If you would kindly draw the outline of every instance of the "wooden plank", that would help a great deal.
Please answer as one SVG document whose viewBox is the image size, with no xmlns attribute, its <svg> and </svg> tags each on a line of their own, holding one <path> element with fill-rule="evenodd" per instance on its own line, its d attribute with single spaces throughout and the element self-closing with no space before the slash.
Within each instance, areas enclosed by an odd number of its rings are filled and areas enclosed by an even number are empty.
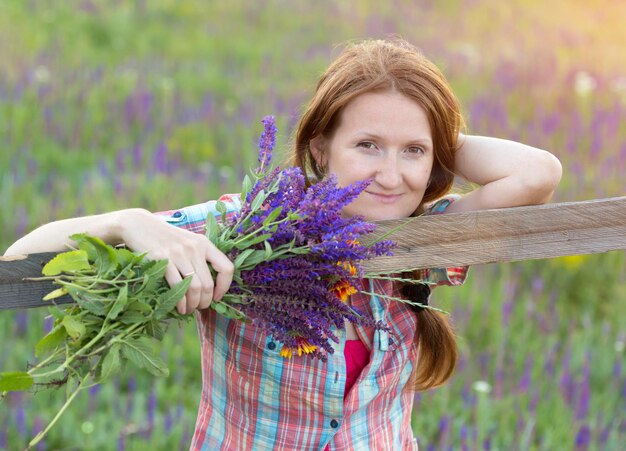
<svg viewBox="0 0 626 451">
<path fill-rule="evenodd" d="M 414 269 L 478 264 L 548 258 L 569 255 L 587 254 L 626 249 L 626 197 L 481 211 L 414 218 L 407 220 L 380 221 L 377 233 L 383 233 L 402 224 L 400 229 L 388 237 L 399 243 L 393 257 L 381 257 L 366 263 L 366 270 L 370 272 L 392 272 L 404 269 Z M 57 253 L 42 253 L 16 259 L 12 257 L 0 257 L 0 309 L 15 308 L 24 308 L 49 305 L 42 297 L 56 287 L 49 282 L 23 282 L 22 278 L 40 276 L 41 267 Z M 56 303 L 72 302 L 70 297 L 55 299 Z"/>
<path fill-rule="evenodd" d="M 58 287 L 50 281 L 23 281 L 22 278 L 41 277 L 41 268 L 58 253 L 33 253 L 28 256 L 20 256 L 0 257 L 0 310 L 49 306 L 53 304 L 49 301 L 43 301 L 42 298 L 48 293 Z M 68 295 L 54 299 L 54 304 L 64 304 L 74 302 Z"/>
<path fill-rule="evenodd" d="M 416 218 L 388 237 L 399 243 L 393 257 L 382 257 L 365 263 L 366 270 L 372 273 L 393 272 L 402 269 L 415 269 L 551 258 L 562 256 L 599 253 L 626 249 L 626 197 L 574 202 L 449 214 Z M 380 221 L 377 234 L 383 233 L 408 221 L 406 220 Z"/>
</svg>

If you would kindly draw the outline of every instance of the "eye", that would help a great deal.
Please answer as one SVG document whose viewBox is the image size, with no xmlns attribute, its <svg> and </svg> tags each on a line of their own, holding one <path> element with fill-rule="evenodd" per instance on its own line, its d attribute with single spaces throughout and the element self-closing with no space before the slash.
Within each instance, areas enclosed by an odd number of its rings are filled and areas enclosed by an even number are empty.
<svg viewBox="0 0 626 451">
<path fill-rule="evenodd" d="M 425 149 L 423 147 L 417 146 L 411 146 L 407 148 L 407 152 L 413 154 L 423 154 L 425 153 Z"/>
<path fill-rule="evenodd" d="M 367 141 L 362 141 L 357 144 L 357 147 L 361 147 L 367 149 L 375 149 L 377 148 L 375 144 L 373 142 Z"/>
</svg>

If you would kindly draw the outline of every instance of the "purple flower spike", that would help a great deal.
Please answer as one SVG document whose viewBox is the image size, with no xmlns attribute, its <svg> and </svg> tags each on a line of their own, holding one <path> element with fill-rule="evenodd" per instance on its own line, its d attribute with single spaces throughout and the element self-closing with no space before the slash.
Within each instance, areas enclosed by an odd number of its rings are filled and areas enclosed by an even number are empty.
<svg viewBox="0 0 626 451">
<path fill-rule="evenodd" d="M 576 436 L 575 440 L 576 446 L 576 450 L 587 450 L 590 443 L 591 437 L 591 432 L 589 426 L 584 423 L 580 428 Z"/>
<path fill-rule="evenodd" d="M 270 164 L 272 156 L 272 152 L 275 145 L 277 129 L 275 125 L 275 117 L 270 115 L 265 117 L 262 121 L 264 125 L 264 130 L 259 141 L 259 158 L 258 156 L 259 167 L 256 172 L 257 174 L 261 174 Z"/>
</svg>

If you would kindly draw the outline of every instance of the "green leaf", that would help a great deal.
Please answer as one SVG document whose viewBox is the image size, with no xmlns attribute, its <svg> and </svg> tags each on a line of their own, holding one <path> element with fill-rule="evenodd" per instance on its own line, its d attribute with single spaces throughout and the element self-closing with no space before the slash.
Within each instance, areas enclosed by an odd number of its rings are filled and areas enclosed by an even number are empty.
<svg viewBox="0 0 626 451">
<path fill-rule="evenodd" d="M 65 287 L 61 287 L 49 293 L 45 296 L 43 298 L 44 302 L 45 301 L 57 298 L 65 295 L 68 294 L 67 290 Z"/>
<path fill-rule="evenodd" d="M 138 323 L 143 323 L 149 320 L 147 316 L 138 311 L 134 311 L 125 311 L 119 319 L 120 323 L 121 322 L 128 325 Z"/>
<path fill-rule="evenodd" d="M 96 252 L 95 253 L 94 263 L 99 273 L 106 274 L 116 269 L 118 263 L 116 250 L 113 246 L 109 245 L 99 238 L 85 234 L 78 234 L 70 236 L 70 237 L 78 242 L 82 250 L 87 242 L 91 245 L 91 250 Z"/>
<path fill-rule="evenodd" d="M 160 319 L 166 316 L 184 296 L 188 289 L 192 279 L 190 278 L 184 279 L 169 290 L 161 294 L 157 300 L 157 306 L 154 312 L 154 319 Z"/>
<path fill-rule="evenodd" d="M 253 253 L 243 262 L 241 266 L 235 268 L 243 271 L 252 269 L 256 266 L 261 262 L 267 261 L 266 254 L 265 250 L 253 250 Z M 243 284 L 238 284 L 241 285 Z"/>
<path fill-rule="evenodd" d="M 74 299 L 81 309 L 85 310 L 97 316 L 103 317 L 107 314 L 110 303 L 109 301 L 105 302 L 100 296 L 71 287 L 68 287 L 68 291 L 71 297 Z"/>
<path fill-rule="evenodd" d="M 135 311 L 143 313 L 147 315 L 152 314 L 153 308 L 145 302 L 149 302 L 149 299 L 139 298 L 130 300 L 126 309 L 128 311 Z"/>
<path fill-rule="evenodd" d="M 88 256 L 88 261 L 92 262 L 96 261 L 97 253 L 94 246 L 86 239 L 87 235 L 86 233 L 80 233 L 78 234 L 74 234 L 69 237 L 78 243 L 79 249 L 83 250 L 83 251 L 87 252 Z"/>
<path fill-rule="evenodd" d="M 250 212 L 254 212 L 259 209 L 262 204 L 266 199 L 266 195 L 264 190 L 261 190 L 256 196 L 252 202 L 250 208 Z"/>
<path fill-rule="evenodd" d="M 121 368 L 120 347 L 120 343 L 114 343 L 111 347 L 101 361 L 100 374 L 99 383 L 103 382 L 107 380 L 119 372 Z"/>
<path fill-rule="evenodd" d="M 26 372 L 0 372 L 0 391 L 20 391 L 29 389 L 34 384 L 34 380 L 32 376 Z"/>
<path fill-rule="evenodd" d="M 232 240 L 228 240 L 226 241 L 219 241 L 213 244 L 217 245 L 216 246 L 222 253 L 227 254 L 231 251 L 234 246 L 233 242 Z"/>
<path fill-rule="evenodd" d="M 255 250 L 253 249 L 245 249 L 236 257 L 233 263 L 235 268 L 237 268 L 241 267 L 243 263 Z"/>
<path fill-rule="evenodd" d="M 52 306 L 48 308 L 49 313 L 59 322 L 62 320 L 65 315 L 64 311 L 63 311 L 55 305 L 52 305 Z"/>
<path fill-rule="evenodd" d="M 57 275 L 63 272 L 70 273 L 90 269 L 90 266 L 87 253 L 83 250 L 73 250 L 75 251 L 70 251 L 59 254 L 49 261 L 42 269 L 42 275 L 49 276 Z"/>
<path fill-rule="evenodd" d="M 128 300 L 128 285 L 125 284 L 121 289 L 116 300 L 113 304 L 107 315 L 108 319 L 112 320 L 116 319 L 119 314 L 123 311 L 127 304 Z"/>
<path fill-rule="evenodd" d="M 55 349 L 64 342 L 67 336 L 66 329 L 60 325 L 55 326 L 52 330 L 37 343 L 35 347 L 35 355 L 39 357 L 46 352 Z"/>
<path fill-rule="evenodd" d="M 123 248 L 118 248 L 116 249 L 118 265 L 118 270 L 122 271 L 125 268 L 132 268 L 133 266 L 140 265 L 144 259 L 147 253 L 136 254 L 127 249 Z"/>
<path fill-rule="evenodd" d="M 271 212 L 270 212 L 263 222 L 263 226 L 266 227 L 271 223 L 281 214 L 283 208 L 284 207 L 280 206 L 276 208 Z"/>
<path fill-rule="evenodd" d="M 213 243 L 215 243 L 219 235 L 219 225 L 215 216 L 211 213 L 207 214 L 206 229 L 206 237 Z"/>
<path fill-rule="evenodd" d="M 123 341 L 121 350 L 124 356 L 140 368 L 144 368 L 152 374 L 156 376 L 169 376 L 169 371 L 165 363 L 160 357 L 156 355 L 153 349 L 154 340 L 153 340 L 146 336 L 142 336 L 135 339 L 128 339 Z"/>
<path fill-rule="evenodd" d="M 164 338 L 165 332 L 163 328 L 157 320 L 152 320 L 147 322 L 145 326 L 146 333 L 152 337 L 160 341 Z"/>
<path fill-rule="evenodd" d="M 272 255 L 272 249 L 270 244 L 268 240 L 264 241 L 265 251 L 264 256 L 265 260 L 269 260 Z"/>
<path fill-rule="evenodd" d="M 75 316 L 68 316 L 63 317 L 62 324 L 67 332 L 67 333 L 72 339 L 77 340 L 84 336 L 86 332 L 85 326 L 80 319 Z"/>
<path fill-rule="evenodd" d="M 241 201 L 244 202 L 246 198 L 248 193 L 249 193 L 252 186 L 251 180 L 248 174 L 244 178 L 242 185 L 242 191 L 240 197 Z"/>
<path fill-rule="evenodd" d="M 227 211 L 227 209 L 226 204 L 222 201 L 217 201 L 215 205 L 216 210 L 222 215 L 222 219 L 223 219 L 223 215 L 225 215 Z"/>
<path fill-rule="evenodd" d="M 212 302 L 210 306 L 212 308 L 219 314 L 227 318 L 239 320 L 246 318 L 244 314 L 225 303 L 220 301 L 216 302 Z"/>
<path fill-rule="evenodd" d="M 250 237 L 242 241 L 234 246 L 238 249 L 244 249 L 259 243 L 265 241 L 273 235 L 271 234 L 262 234 L 262 235 L 254 237 Z"/>
<path fill-rule="evenodd" d="M 153 260 L 148 262 L 144 267 L 145 268 L 143 275 L 144 279 L 141 291 L 148 292 L 153 292 L 161 285 L 165 283 L 163 280 L 167 268 L 168 262 L 167 258 L 160 260 Z"/>
</svg>

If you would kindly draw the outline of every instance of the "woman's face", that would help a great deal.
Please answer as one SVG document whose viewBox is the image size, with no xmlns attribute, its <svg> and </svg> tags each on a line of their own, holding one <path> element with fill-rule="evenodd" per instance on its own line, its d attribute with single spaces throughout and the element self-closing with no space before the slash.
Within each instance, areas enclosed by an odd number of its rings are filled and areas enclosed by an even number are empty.
<svg viewBox="0 0 626 451">
<path fill-rule="evenodd" d="M 339 186 L 346 186 L 356 181 L 371 178 L 372 182 L 355 201 L 345 207 L 344 213 L 350 216 L 359 214 L 370 220 L 398 219 L 410 216 L 418 207 L 422 201 L 432 169 L 434 156 L 430 126 L 425 112 L 416 102 L 394 91 L 364 93 L 357 97 L 345 106 L 339 120 L 339 124 L 332 136 L 317 138 L 311 141 L 311 150 L 318 164 L 325 168 L 327 174 L 336 173 Z"/>
</svg>

